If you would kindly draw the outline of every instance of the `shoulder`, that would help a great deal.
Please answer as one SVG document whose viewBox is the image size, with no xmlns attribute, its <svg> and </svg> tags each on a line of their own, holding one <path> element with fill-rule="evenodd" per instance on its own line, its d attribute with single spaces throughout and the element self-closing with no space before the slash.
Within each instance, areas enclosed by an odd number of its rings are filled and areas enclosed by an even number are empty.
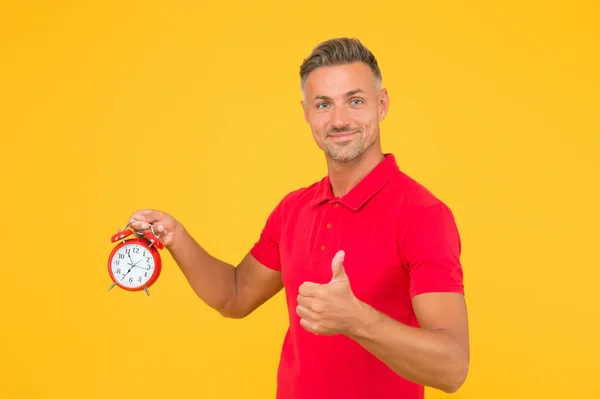
<svg viewBox="0 0 600 399">
<path fill-rule="evenodd" d="M 309 185 L 300 187 L 288 192 L 279 199 L 275 208 L 281 212 L 301 208 L 309 204 L 314 198 L 321 185 L 325 183 L 326 177 Z"/>
<path fill-rule="evenodd" d="M 394 177 L 391 187 L 394 191 L 395 205 L 399 210 L 403 220 L 411 222 L 418 220 L 427 215 L 453 215 L 449 205 L 430 189 L 420 182 L 403 171 L 399 171 Z"/>
<path fill-rule="evenodd" d="M 428 262 L 432 265 L 444 265 L 451 266 L 457 271 L 460 267 L 461 239 L 455 217 L 449 205 L 431 190 L 404 173 L 400 173 L 395 180 L 395 189 L 404 194 L 395 197 L 396 206 L 400 214 L 396 222 L 398 237 L 397 237 L 404 265 L 410 265 L 413 271 L 419 265 L 424 265 Z M 426 278 L 430 278 L 429 273 Z M 425 270 L 430 268 L 421 268 Z"/>
<path fill-rule="evenodd" d="M 403 171 L 399 170 L 394 177 L 392 184 L 392 189 L 396 192 L 399 205 L 401 205 L 412 210 L 428 208 L 434 206 L 438 206 L 445 203 L 429 188 L 414 178 Z"/>
</svg>

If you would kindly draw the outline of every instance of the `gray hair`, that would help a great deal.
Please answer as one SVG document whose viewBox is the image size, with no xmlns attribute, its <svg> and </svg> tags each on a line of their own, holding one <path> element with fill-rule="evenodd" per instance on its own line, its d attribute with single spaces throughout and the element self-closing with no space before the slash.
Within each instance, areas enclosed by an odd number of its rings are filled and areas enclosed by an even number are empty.
<svg viewBox="0 0 600 399">
<path fill-rule="evenodd" d="M 307 77 L 313 71 L 321 67 L 350 64 L 357 62 L 361 62 L 367 65 L 371 70 L 381 86 L 382 76 L 378 63 L 373 53 L 356 38 L 334 38 L 323 42 L 314 47 L 309 56 L 305 59 L 300 67 L 301 88 L 304 90 Z"/>
</svg>

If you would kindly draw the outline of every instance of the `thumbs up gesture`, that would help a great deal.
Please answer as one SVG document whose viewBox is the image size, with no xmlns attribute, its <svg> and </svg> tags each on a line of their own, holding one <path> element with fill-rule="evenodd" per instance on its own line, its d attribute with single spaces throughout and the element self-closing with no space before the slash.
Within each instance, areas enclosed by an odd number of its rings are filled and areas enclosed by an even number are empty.
<svg viewBox="0 0 600 399">
<path fill-rule="evenodd" d="M 345 282 L 349 284 L 349 280 L 347 275 L 345 271 L 344 264 L 343 262 L 345 257 L 345 252 L 341 250 L 337 252 L 332 261 L 332 274 L 333 276 L 331 281 L 334 282 L 334 281 L 341 282 Z"/>
<path fill-rule="evenodd" d="M 332 261 L 332 280 L 326 284 L 319 284 L 311 282 L 306 282 L 299 286 L 298 305 L 296 311 L 300 319 L 300 323 L 306 330 L 319 335 L 347 334 L 360 325 L 360 318 L 363 305 L 354 295 L 351 288 L 349 279 L 344 267 L 345 251 L 338 251 Z"/>
</svg>

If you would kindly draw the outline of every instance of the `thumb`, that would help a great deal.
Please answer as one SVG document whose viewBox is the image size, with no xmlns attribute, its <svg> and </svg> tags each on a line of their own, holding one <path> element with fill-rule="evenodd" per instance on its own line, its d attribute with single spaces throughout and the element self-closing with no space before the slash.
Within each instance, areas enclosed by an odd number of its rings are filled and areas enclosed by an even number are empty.
<svg viewBox="0 0 600 399">
<path fill-rule="evenodd" d="M 345 271 L 343 260 L 344 262 L 345 253 L 342 249 L 335 254 L 335 255 L 332 261 L 332 272 L 333 274 L 332 281 L 348 281 L 348 277 Z"/>
</svg>

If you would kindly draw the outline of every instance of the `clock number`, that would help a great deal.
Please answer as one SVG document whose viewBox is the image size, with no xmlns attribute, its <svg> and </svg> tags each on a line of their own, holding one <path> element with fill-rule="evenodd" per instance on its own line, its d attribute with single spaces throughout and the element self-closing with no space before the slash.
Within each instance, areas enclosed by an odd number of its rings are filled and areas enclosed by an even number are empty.
<svg viewBox="0 0 600 399">
<path fill-rule="evenodd" d="M 126 247 L 125 252 L 127 255 L 131 254 L 131 248 L 127 248 Z"/>
<path fill-rule="evenodd" d="M 115 265 L 119 265 L 119 261 L 117 258 L 115 261 Z"/>
<path fill-rule="evenodd" d="M 140 277 L 142 276 L 138 277 L 138 282 L 140 282 L 141 284 L 142 280 L 142 277 Z"/>
<path fill-rule="evenodd" d="M 124 259 L 125 257 L 125 255 L 120 253 L 118 255 L 119 259 Z"/>
<path fill-rule="evenodd" d="M 147 257 L 146 260 L 147 263 L 149 263 L 151 258 L 149 257 Z"/>
<path fill-rule="evenodd" d="M 133 282 L 133 278 L 131 276 L 129 279 L 130 284 L 131 283 Z"/>
<path fill-rule="evenodd" d="M 118 268 L 117 267 L 116 274 L 121 274 L 121 270 L 122 269 Z"/>
<path fill-rule="evenodd" d="M 139 247 L 135 247 L 134 249 L 133 247 L 133 252 L 135 253 L 139 253 Z"/>
</svg>

